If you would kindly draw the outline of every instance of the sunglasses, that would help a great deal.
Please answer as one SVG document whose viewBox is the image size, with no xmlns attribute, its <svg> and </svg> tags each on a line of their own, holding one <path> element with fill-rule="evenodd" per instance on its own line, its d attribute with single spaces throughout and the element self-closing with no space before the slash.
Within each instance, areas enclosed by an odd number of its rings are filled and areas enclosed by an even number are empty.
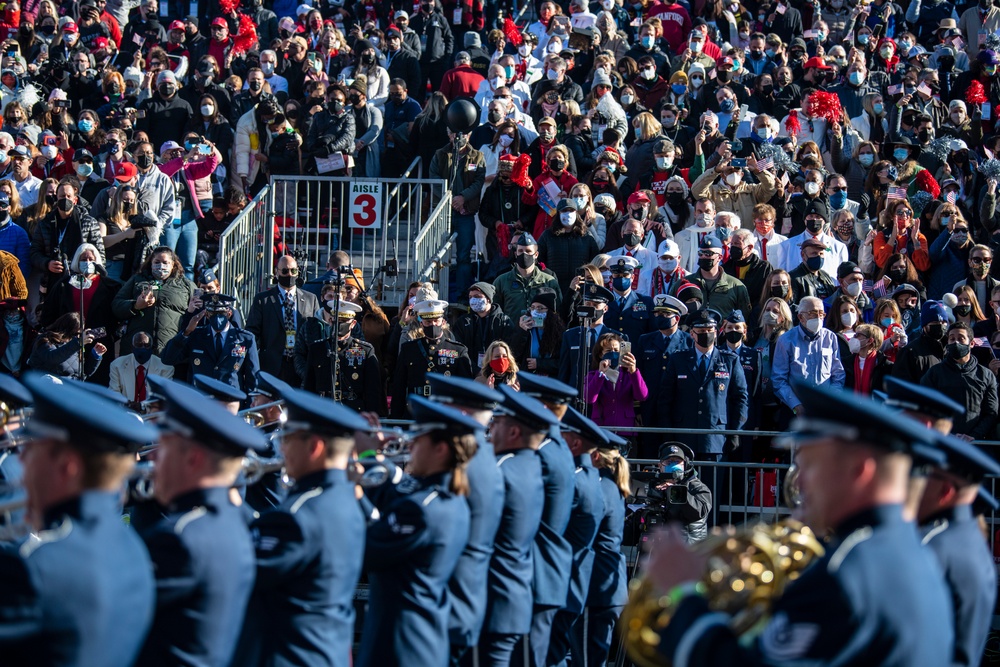
<svg viewBox="0 0 1000 667">
<path fill-rule="evenodd" d="M 969 259 L 973 265 L 982 265 L 991 262 L 991 259 L 988 259 L 980 257 L 976 257 Z"/>
<path fill-rule="evenodd" d="M 290 269 L 283 269 L 279 270 L 279 275 L 298 275 L 300 269 L 296 268 Z"/>
</svg>

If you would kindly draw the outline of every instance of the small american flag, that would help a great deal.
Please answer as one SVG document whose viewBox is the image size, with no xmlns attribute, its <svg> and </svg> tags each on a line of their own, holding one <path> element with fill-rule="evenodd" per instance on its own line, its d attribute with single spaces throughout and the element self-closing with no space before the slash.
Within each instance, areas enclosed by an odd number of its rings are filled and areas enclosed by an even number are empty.
<svg viewBox="0 0 1000 667">
<path fill-rule="evenodd" d="M 954 205 L 956 203 L 958 196 L 958 191 L 951 191 L 946 194 L 946 199 L 947 203 Z"/>
<path fill-rule="evenodd" d="M 757 161 L 757 168 L 762 171 L 771 168 L 775 165 L 772 157 L 768 157 Z"/>
<path fill-rule="evenodd" d="M 889 186 L 887 194 L 887 200 L 905 200 L 907 197 L 907 189 L 903 187 L 897 186 Z"/>
</svg>

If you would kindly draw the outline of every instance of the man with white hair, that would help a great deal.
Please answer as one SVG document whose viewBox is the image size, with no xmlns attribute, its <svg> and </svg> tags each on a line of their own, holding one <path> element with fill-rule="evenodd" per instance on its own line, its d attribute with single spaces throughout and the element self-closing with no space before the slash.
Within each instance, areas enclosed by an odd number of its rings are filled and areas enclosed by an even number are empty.
<svg viewBox="0 0 1000 667">
<path fill-rule="evenodd" d="M 287 79 L 276 72 L 278 61 L 276 52 L 272 50 L 268 49 L 260 52 L 260 68 L 264 76 L 265 80 L 270 86 L 272 94 L 278 96 L 280 92 L 287 96 L 288 92 L 288 83 Z M 246 82 L 243 89 L 248 90 Z"/>
</svg>

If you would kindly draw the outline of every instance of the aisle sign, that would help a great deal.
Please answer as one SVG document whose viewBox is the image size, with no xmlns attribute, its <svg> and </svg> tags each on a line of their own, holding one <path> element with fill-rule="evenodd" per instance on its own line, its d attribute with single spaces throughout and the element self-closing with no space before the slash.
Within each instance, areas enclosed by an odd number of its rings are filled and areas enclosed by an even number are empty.
<svg viewBox="0 0 1000 667">
<path fill-rule="evenodd" d="M 349 228 L 374 229 L 381 229 L 382 215 L 381 183 L 373 181 L 351 182 L 350 192 L 349 221 Z"/>
</svg>

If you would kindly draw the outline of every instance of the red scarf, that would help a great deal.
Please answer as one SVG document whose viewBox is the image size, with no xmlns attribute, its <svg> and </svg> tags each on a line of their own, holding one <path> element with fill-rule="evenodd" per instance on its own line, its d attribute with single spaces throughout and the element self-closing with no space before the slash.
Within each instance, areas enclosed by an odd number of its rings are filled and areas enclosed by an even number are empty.
<svg viewBox="0 0 1000 667">
<path fill-rule="evenodd" d="M 864 359 L 866 362 L 862 370 L 861 362 L 861 357 L 857 356 L 854 362 L 855 384 L 855 392 L 863 395 L 867 395 L 871 393 L 872 376 L 876 364 L 877 352 L 874 352 Z"/>
</svg>

